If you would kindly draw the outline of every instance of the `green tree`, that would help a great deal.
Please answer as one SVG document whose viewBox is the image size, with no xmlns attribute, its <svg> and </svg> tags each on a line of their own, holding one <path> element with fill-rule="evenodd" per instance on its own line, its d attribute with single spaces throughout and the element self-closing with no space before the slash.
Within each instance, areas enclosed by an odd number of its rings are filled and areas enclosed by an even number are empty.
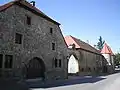
<svg viewBox="0 0 120 90">
<path fill-rule="evenodd" d="M 100 51 L 102 49 L 105 42 L 100 35 L 99 40 L 99 42 L 97 43 L 97 47 Z"/>
<path fill-rule="evenodd" d="M 120 63 L 120 53 L 116 53 L 118 54 L 115 54 L 114 63 L 115 65 L 119 65 Z"/>
</svg>

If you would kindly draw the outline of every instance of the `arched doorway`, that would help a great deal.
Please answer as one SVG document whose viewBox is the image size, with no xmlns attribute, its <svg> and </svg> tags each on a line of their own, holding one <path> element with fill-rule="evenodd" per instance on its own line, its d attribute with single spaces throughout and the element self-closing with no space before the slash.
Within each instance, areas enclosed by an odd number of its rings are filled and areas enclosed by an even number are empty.
<svg viewBox="0 0 120 90">
<path fill-rule="evenodd" d="M 43 61 L 42 60 L 42 59 L 36 57 L 32 59 L 31 59 L 27 65 L 27 73 L 26 78 L 30 79 L 42 77 L 43 78 L 46 76 L 44 75 L 45 69 L 45 65 Z"/>
<path fill-rule="evenodd" d="M 74 55 L 71 55 L 68 62 L 68 73 L 71 74 L 77 74 L 79 71 L 79 65 L 78 61 L 75 57 Z"/>
</svg>

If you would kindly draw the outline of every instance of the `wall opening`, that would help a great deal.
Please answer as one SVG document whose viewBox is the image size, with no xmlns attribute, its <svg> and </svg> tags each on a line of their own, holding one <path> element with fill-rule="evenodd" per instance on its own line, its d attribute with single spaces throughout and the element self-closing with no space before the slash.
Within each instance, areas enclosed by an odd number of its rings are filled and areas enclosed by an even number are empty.
<svg viewBox="0 0 120 90">
<path fill-rule="evenodd" d="M 79 71 L 79 64 L 77 59 L 76 59 L 74 55 L 71 55 L 68 62 L 68 74 L 77 74 Z"/>
<path fill-rule="evenodd" d="M 36 57 L 32 59 L 31 59 L 27 65 L 27 71 L 26 78 L 28 79 L 38 78 L 42 77 L 40 78 L 45 78 L 45 65 L 42 59 Z"/>
</svg>

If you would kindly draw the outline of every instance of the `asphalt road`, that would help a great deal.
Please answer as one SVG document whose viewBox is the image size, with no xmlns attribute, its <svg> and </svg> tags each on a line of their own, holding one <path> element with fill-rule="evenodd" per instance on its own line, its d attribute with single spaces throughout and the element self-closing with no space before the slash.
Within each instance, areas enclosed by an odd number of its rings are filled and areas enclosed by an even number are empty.
<svg viewBox="0 0 120 90">
<path fill-rule="evenodd" d="M 92 77 L 75 77 L 68 80 L 56 82 L 54 83 L 47 83 L 46 85 L 42 86 L 38 86 L 34 87 L 34 86 L 30 89 L 35 90 L 120 90 L 120 73 L 115 73 L 117 74 L 108 75 L 108 76 Z"/>
</svg>

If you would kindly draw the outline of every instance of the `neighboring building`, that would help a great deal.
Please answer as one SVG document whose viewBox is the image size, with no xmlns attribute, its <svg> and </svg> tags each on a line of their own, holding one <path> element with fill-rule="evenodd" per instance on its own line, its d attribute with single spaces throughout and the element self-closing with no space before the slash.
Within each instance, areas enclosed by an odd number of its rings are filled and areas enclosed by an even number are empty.
<svg viewBox="0 0 120 90">
<path fill-rule="evenodd" d="M 68 73 L 71 74 L 76 74 L 83 75 L 94 74 L 102 72 L 107 72 L 107 68 L 106 65 L 107 63 L 103 55 L 96 49 L 87 43 L 84 42 L 79 39 L 76 38 L 72 36 L 66 36 L 65 38 L 66 44 L 67 42 L 69 56 L 68 65 Z"/>
<path fill-rule="evenodd" d="M 4 5 L 0 6 L 0 67 L 1 73 L 0 71 L 1 76 L 8 77 L 19 77 L 21 76 L 28 79 L 34 78 L 38 78 L 40 77 L 48 79 L 48 80 L 61 79 L 67 78 L 67 46 L 64 40 L 64 38 L 61 31 L 59 26 L 60 24 L 50 18 L 38 9 L 35 6 L 35 2 L 33 5 L 28 2 L 25 0 L 16 0 L 11 2 Z"/>
<path fill-rule="evenodd" d="M 101 51 L 102 55 L 104 56 L 108 63 L 108 68 L 109 72 L 113 72 L 114 70 L 114 55 L 110 47 L 105 43 L 103 49 Z"/>
</svg>

